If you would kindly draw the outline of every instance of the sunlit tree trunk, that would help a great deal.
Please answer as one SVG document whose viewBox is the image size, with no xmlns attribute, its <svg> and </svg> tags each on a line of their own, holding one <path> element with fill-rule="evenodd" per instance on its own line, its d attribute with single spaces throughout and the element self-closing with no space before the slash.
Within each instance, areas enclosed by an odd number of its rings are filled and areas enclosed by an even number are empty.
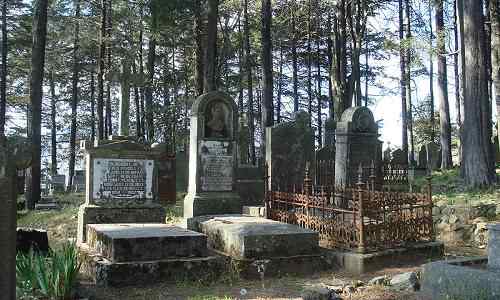
<svg viewBox="0 0 500 300">
<path fill-rule="evenodd" d="M 255 140 L 254 112 L 253 89 L 252 61 L 251 56 L 250 36 L 248 9 L 248 0 L 244 0 L 244 29 L 245 51 L 245 63 L 247 80 L 247 84 L 248 92 L 247 91 L 248 101 L 247 103 L 248 107 L 248 126 L 250 135 L 249 139 L 249 143 L 250 159 L 253 165 L 256 163 Z"/>
<path fill-rule="evenodd" d="M 435 5 L 436 13 L 435 18 L 436 22 L 437 44 L 438 66 L 438 80 L 437 99 L 439 103 L 440 131 L 440 139 L 442 158 L 441 169 L 449 169 L 452 167 L 451 144 L 451 131 L 450 116 L 448 96 L 447 65 L 446 58 L 445 39 L 446 35 L 444 25 L 444 7 L 443 0 L 436 0 Z"/>
<path fill-rule="evenodd" d="M 6 112 L 6 104 L 7 100 L 6 95 L 7 65 L 8 43 L 7 30 L 7 4 L 8 0 L 3 0 L 2 7 L 2 25 L 1 29 L 2 33 L 1 56 L 2 67 L 0 71 L 0 136 L 3 136 L 5 132 Z"/>
<path fill-rule="evenodd" d="M 49 78 L 51 105 L 51 111 L 50 116 L 51 122 L 51 164 L 50 173 L 52 176 L 57 174 L 57 139 L 56 116 L 57 112 L 56 107 L 56 103 L 57 101 L 55 91 L 55 86 L 54 73 L 52 69 L 49 72 Z"/>
<path fill-rule="evenodd" d="M 493 163 L 489 158 L 490 145 L 491 141 L 485 138 L 488 128 L 484 128 L 485 107 L 485 103 L 488 103 L 488 82 L 486 66 L 486 48 L 484 44 L 485 34 L 481 0 L 464 0 L 464 43 L 468 46 L 464 49 L 466 60 L 466 85 L 464 99 L 464 118 L 462 139 L 463 145 L 463 160 L 462 165 L 464 178 L 467 185 L 473 187 L 489 186 L 495 183 L 495 176 L 493 167 Z"/>
<path fill-rule="evenodd" d="M 408 134 L 407 111 L 407 103 L 406 99 L 407 95 L 406 72 L 406 60 L 404 42 L 404 13 L 403 0 L 399 0 L 399 25 L 400 55 L 400 77 L 401 99 L 401 103 L 402 111 L 401 115 L 402 119 L 402 149 L 404 153 L 408 154 Z"/>
</svg>

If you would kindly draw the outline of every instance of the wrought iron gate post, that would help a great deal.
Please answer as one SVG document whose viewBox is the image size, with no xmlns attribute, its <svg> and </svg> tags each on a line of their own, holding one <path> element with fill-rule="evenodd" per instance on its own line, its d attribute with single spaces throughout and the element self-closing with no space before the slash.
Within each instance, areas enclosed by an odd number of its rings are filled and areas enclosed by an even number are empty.
<svg viewBox="0 0 500 300">
<path fill-rule="evenodd" d="M 358 219 L 359 239 L 358 250 L 361 254 L 365 252 L 365 243 L 364 222 L 363 199 L 363 169 L 361 163 L 358 170 L 358 180 L 357 185 L 358 205 L 359 221 Z"/>
</svg>

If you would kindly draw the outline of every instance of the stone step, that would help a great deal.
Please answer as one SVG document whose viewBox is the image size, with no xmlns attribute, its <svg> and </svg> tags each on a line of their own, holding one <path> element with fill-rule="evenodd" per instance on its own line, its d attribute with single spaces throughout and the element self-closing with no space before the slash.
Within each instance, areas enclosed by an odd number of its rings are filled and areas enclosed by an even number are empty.
<svg viewBox="0 0 500 300">
<path fill-rule="evenodd" d="M 113 262 L 102 256 L 89 248 L 87 244 L 80 244 L 80 253 L 83 259 L 81 270 L 82 273 L 90 278 L 99 286 L 107 287 L 134 286 L 141 286 L 148 285 L 160 282 L 182 282 L 186 281 L 199 282 L 212 282 L 220 276 L 228 271 L 228 260 L 224 257 L 215 255 L 211 255 L 204 257 L 180 258 L 146 261 L 118 262 Z"/>
<path fill-rule="evenodd" d="M 192 231 L 172 225 L 153 223 L 154 224 L 144 224 L 133 223 L 129 224 L 87 224 L 88 236 L 87 242 L 90 248 L 106 258 L 112 262 L 139 262 L 159 260 L 175 258 L 205 257 L 207 254 L 207 240 L 205 235 L 197 232 Z"/>
<path fill-rule="evenodd" d="M 318 253 L 319 249 L 319 236 L 317 232 L 297 226 L 261 218 L 241 215 L 222 215 L 218 216 L 199 216 L 188 220 L 188 228 L 194 230 L 204 233 L 208 236 L 208 243 L 209 247 L 222 252 L 232 258 L 239 259 L 265 259 L 275 257 L 289 257 L 299 255 L 314 255 Z"/>
</svg>

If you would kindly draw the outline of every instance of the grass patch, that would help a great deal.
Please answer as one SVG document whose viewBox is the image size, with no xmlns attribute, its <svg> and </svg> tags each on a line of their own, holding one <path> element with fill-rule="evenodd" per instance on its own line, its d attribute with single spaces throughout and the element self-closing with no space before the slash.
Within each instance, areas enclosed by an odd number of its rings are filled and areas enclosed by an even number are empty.
<svg viewBox="0 0 500 300">
<path fill-rule="evenodd" d="M 479 189 L 467 189 L 467 188 L 463 180 L 460 176 L 460 171 L 459 167 L 454 169 L 441 171 L 434 171 L 432 174 L 432 182 L 433 198 L 434 202 L 445 201 L 449 204 L 458 204 L 487 203 L 495 202 L 499 200 L 500 187 L 498 185 L 487 188 Z M 416 190 L 425 190 L 427 182 L 425 176 L 417 179 L 414 183 Z"/>
<path fill-rule="evenodd" d="M 77 230 L 77 215 L 79 205 L 83 203 L 84 199 L 84 194 L 79 193 L 75 194 L 57 194 L 54 196 L 56 200 L 61 206 L 61 210 L 38 211 L 40 210 L 28 211 L 26 210 L 18 212 L 17 221 L 18 227 L 29 227 L 47 230 L 50 243 L 52 248 L 60 248 L 61 245 L 69 239 L 73 240 L 76 238 Z"/>
</svg>

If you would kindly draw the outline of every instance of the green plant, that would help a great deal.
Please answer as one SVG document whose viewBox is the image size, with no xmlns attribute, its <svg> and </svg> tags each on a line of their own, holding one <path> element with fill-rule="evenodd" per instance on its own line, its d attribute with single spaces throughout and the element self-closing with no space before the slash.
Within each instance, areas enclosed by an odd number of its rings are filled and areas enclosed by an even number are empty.
<svg viewBox="0 0 500 300">
<path fill-rule="evenodd" d="M 75 244 L 71 243 L 65 243 L 60 250 L 52 251 L 49 256 L 45 257 L 31 252 L 27 255 L 20 254 L 16 259 L 17 288 L 25 294 L 41 295 L 43 297 L 51 299 L 69 299 L 81 265 L 78 261 L 78 253 Z"/>
</svg>

